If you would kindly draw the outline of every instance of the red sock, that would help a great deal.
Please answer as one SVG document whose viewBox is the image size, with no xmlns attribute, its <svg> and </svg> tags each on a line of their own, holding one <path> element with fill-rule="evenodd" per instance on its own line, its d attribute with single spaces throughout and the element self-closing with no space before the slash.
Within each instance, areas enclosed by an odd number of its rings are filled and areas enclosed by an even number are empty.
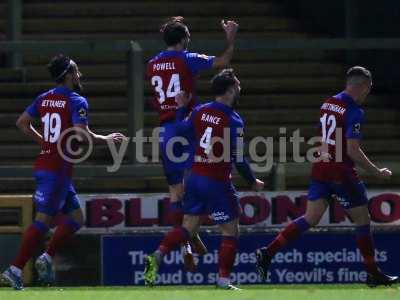
<svg viewBox="0 0 400 300">
<path fill-rule="evenodd" d="M 174 226 L 181 226 L 182 224 L 184 212 L 183 214 L 182 203 L 182 201 L 177 201 L 175 202 L 171 202 L 170 204 L 168 216 L 169 220 L 172 224 Z"/>
<path fill-rule="evenodd" d="M 43 238 L 48 231 L 48 227 L 43 223 L 39 221 L 34 221 L 25 231 L 22 240 L 19 251 L 15 260 L 10 264 L 20 269 L 23 269 L 29 259 L 32 257 L 42 241 L 43 241 Z"/>
<path fill-rule="evenodd" d="M 158 249 L 163 255 L 164 255 L 168 253 L 179 246 L 180 245 L 188 241 L 190 237 L 190 235 L 188 231 L 184 228 L 180 226 L 181 227 L 176 227 L 174 228 L 166 234 Z"/>
<path fill-rule="evenodd" d="M 380 272 L 375 260 L 375 249 L 373 239 L 371 234 L 369 225 L 365 225 L 363 226 L 359 226 L 356 230 L 356 239 L 357 245 L 363 257 L 363 261 L 365 266 L 366 271 L 371 274 L 375 274 Z"/>
<path fill-rule="evenodd" d="M 268 256 L 273 257 L 278 251 L 284 247 L 289 243 L 295 240 L 304 232 L 308 230 L 310 226 L 307 222 L 303 216 L 297 219 L 292 222 L 282 231 L 279 234 L 267 247 L 267 252 Z"/>
<path fill-rule="evenodd" d="M 65 221 L 65 223 L 58 225 L 56 230 L 50 242 L 47 251 L 46 249 L 46 253 L 52 257 L 54 257 L 55 253 L 67 243 L 75 233 L 75 232 L 79 230 L 81 226 L 80 224 L 70 219 Z"/>
<path fill-rule="evenodd" d="M 219 256 L 218 260 L 219 268 L 219 277 L 222 278 L 229 278 L 232 270 L 236 255 L 237 249 L 237 239 L 234 237 L 228 237 L 226 236 L 222 238 L 222 239 L 219 251 Z"/>
</svg>

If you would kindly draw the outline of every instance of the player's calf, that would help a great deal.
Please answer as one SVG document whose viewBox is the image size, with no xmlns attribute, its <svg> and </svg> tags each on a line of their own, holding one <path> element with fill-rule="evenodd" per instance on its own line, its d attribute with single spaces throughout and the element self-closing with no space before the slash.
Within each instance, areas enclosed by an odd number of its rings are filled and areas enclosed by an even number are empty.
<svg viewBox="0 0 400 300">
<path fill-rule="evenodd" d="M 191 272 L 195 272 L 197 266 L 192 250 L 191 244 L 188 242 L 187 242 L 182 246 L 182 250 L 184 263 L 185 270 Z"/>
<path fill-rule="evenodd" d="M 219 251 L 218 264 L 218 269 L 219 277 L 217 283 L 218 286 L 230 286 L 231 284 L 230 277 L 233 267 L 237 251 L 238 241 L 236 237 L 232 236 L 223 236 L 220 247 Z"/>
<path fill-rule="evenodd" d="M 205 255 L 208 251 L 207 247 L 205 245 L 201 239 L 199 235 L 200 234 L 195 234 L 192 239 L 191 242 L 191 244 L 193 247 L 194 252 L 201 256 Z"/>
</svg>

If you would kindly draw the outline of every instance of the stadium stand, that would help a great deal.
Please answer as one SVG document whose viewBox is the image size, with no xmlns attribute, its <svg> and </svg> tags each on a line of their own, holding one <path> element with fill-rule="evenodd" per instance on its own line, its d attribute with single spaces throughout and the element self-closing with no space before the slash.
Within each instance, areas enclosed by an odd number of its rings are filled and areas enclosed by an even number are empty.
<svg viewBox="0 0 400 300">
<path fill-rule="evenodd" d="M 193 40 L 223 38 L 217 16 L 224 15 L 228 18 L 235 18 L 240 24 L 240 39 L 266 40 L 272 38 L 308 38 L 322 34 L 306 32 L 299 21 L 286 16 L 284 8 L 276 1 L 241 1 L 229 7 L 229 16 L 226 11 L 228 0 L 187 1 L 171 0 L 166 4 L 162 1 L 115 1 L 111 3 L 99 1 L 52 1 L 26 0 L 23 7 L 23 40 L 134 40 L 159 39 L 158 28 L 163 19 L 171 15 L 183 15 L 191 26 Z M 255 136 L 274 137 L 276 142 L 280 136 L 279 127 L 287 125 L 289 132 L 299 128 L 305 137 L 312 137 L 316 131 L 319 104 L 324 98 L 341 89 L 346 66 L 343 53 L 325 53 L 321 51 L 275 51 L 263 52 L 239 51 L 235 53 L 233 65 L 242 80 L 243 94 L 239 108 L 247 124 L 247 140 Z M 51 86 L 45 65 L 49 59 L 48 55 L 28 55 L 24 55 L 24 70 L 16 70 L 2 66 L 0 70 L 0 165 L 23 168 L 32 164 L 39 148 L 17 131 L 14 124 L 18 114 L 28 105 L 37 94 Z M 92 126 L 102 132 L 118 131 L 127 133 L 126 60 L 123 54 L 111 54 L 93 56 L 89 53 L 76 55 L 72 53 L 85 76 L 85 94 L 89 100 Z M 367 110 L 367 138 L 365 142 L 366 149 L 374 158 L 387 162 L 396 169 L 399 164 L 396 154 L 400 151 L 399 132 L 397 122 L 398 112 L 390 108 L 390 93 L 381 82 L 375 82 L 376 91 L 370 98 Z M 85 178 L 77 175 L 76 182 L 79 192 L 132 191 L 165 191 L 166 184 L 161 176 L 140 178 L 133 176 L 114 178 Z M 305 187 L 308 181 L 309 164 L 296 164 L 289 162 L 286 169 L 287 188 Z M 1 192 L 16 193 L 33 191 L 33 180 L 29 177 L 16 177 L 0 177 Z M 98 147 L 87 164 L 110 164 L 110 157 L 106 147 Z M 146 133 L 157 124 L 157 117 L 147 104 L 145 114 Z M 203 99 L 208 97 L 208 72 L 199 82 L 200 95 Z M 0 20 L 0 41 L 3 37 L 5 22 Z M 146 49 L 145 58 L 149 57 L 159 49 Z M 374 180 L 368 180 L 372 185 L 381 186 L 387 183 Z M 395 176 L 391 184 L 400 183 L 400 176 Z M 0 7 L 0 16 L 5 14 L 4 2 Z M 150 98 L 146 87 L 146 99 Z M 279 150 L 275 142 L 275 153 Z M 259 149 L 260 155 L 266 150 Z M 4 55 L 1 61 L 4 65 Z"/>
</svg>

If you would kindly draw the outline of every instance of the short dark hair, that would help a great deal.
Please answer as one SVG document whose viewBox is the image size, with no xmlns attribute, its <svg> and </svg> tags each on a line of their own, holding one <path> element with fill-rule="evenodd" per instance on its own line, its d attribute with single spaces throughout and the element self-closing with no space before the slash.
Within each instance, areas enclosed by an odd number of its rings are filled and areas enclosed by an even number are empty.
<svg viewBox="0 0 400 300">
<path fill-rule="evenodd" d="M 65 77 L 72 69 L 72 61 L 69 57 L 64 55 L 65 54 L 59 54 L 55 56 L 51 59 L 51 60 L 47 66 L 52 78 L 58 83 L 62 83 L 64 81 Z"/>
<path fill-rule="evenodd" d="M 169 19 L 166 23 L 161 26 L 160 32 L 163 34 L 163 38 L 167 46 L 173 46 L 181 42 L 184 38 L 188 37 L 188 28 L 186 24 L 184 22 L 184 18 L 180 16 L 176 16 Z"/>
<path fill-rule="evenodd" d="M 352 66 L 346 73 L 346 79 L 347 83 L 351 84 L 355 84 L 363 82 L 365 80 L 373 81 L 372 80 L 372 75 L 370 71 L 364 67 L 360 66 Z"/>
<path fill-rule="evenodd" d="M 216 96 L 220 96 L 225 94 L 230 87 L 235 86 L 236 83 L 234 70 L 232 69 L 225 69 L 213 77 L 211 81 L 213 94 Z"/>
</svg>

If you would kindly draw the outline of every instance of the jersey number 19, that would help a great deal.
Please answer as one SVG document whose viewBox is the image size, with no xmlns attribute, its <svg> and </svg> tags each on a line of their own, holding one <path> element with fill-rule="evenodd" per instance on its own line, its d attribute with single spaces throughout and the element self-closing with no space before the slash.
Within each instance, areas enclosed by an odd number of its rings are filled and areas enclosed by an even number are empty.
<svg viewBox="0 0 400 300">
<path fill-rule="evenodd" d="M 43 123 L 43 138 L 45 142 L 56 143 L 60 135 L 61 127 L 61 119 L 60 114 L 56 113 L 46 113 L 41 119 Z"/>
</svg>

